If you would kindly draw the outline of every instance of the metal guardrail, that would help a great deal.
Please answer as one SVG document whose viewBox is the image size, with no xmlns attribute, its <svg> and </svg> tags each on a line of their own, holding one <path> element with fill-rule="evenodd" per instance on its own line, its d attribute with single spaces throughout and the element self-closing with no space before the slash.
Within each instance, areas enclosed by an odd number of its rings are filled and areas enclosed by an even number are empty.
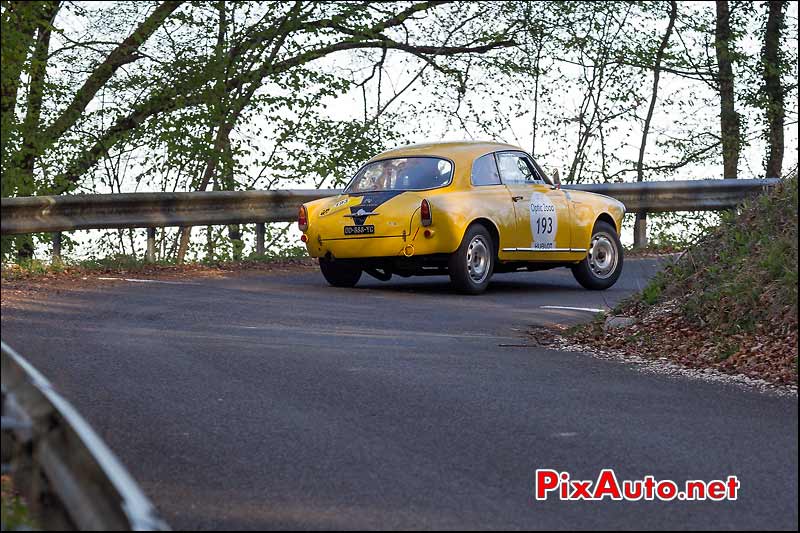
<svg viewBox="0 0 800 533">
<path fill-rule="evenodd" d="M 761 193 L 778 184 L 781 179 L 775 178 L 767 179 L 728 179 L 619 183 L 564 185 L 565 189 L 581 190 L 610 196 L 619 200 L 625 205 L 628 213 L 646 213 L 692 211 L 722 210 L 736 208 L 747 198 Z"/>
<path fill-rule="evenodd" d="M 151 245 L 158 227 L 257 223 L 257 253 L 263 253 L 264 222 L 289 222 L 296 219 L 297 208 L 301 203 L 340 193 L 340 190 L 274 190 L 270 191 L 147 193 L 2 198 L 2 212 L 0 228 L 3 235 L 109 228 L 148 228 L 148 240 Z M 747 198 L 777 184 L 779 180 L 774 178 L 757 180 L 698 180 L 684 181 L 564 185 L 565 189 L 595 192 L 616 198 L 625 204 L 629 213 L 733 209 Z"/>
<path fill-rule="evenodd" d="M 10 473 L 31 511 L 37 526 L 49 530 L 79 529 L 84 530 L 170 530 L 158 516 L 154 507 L 116 457 L 72 406 L 58 393 L 44 376 L 5 343 L 0 343 L 2 354 L 2 454 L 3 474 Z"/>
<path fill-rule="evenodd" d="M 2 235 L 109 228 L 145 228 L 256 223 L 261 222 L 287 222 L 296 220 L 298 206 L 303 203 L 339 193 L 335 190 L 271 190 L 273 191 L 142 193 L 50 196 L 2 198 Z"/>
</svg>

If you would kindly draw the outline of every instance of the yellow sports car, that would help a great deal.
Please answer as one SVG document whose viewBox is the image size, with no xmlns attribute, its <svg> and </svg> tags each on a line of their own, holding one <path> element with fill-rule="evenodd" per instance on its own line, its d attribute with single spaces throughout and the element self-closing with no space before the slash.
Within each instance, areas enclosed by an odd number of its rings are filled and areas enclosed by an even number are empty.
<svg viewBox="0 0 800 533">
<path fill-rule="evenodd" d="M 557 176 L 553 182 L 528 154 L 516 146 L 485 142 L 457 142 L 411 145 L 377 155 L 358 170 L 341 195 L 309 202 L 300 207 L 298 224 L 310 255 L 318 259 L 323 276 L 332 286 L 353 287 L 364 272 L 386 282 L 395 274 L 402 276 L 447 274 L 460 291 L 475 294 L 485 290 L 493 273 L 569 266 L 578 282 L 588 289 L 605 289 L 615 284 L 623 267 L 623 250 L 618 237 L 626 207 L 613 198 L 591 193 L 561 189 Z"/>
</svg>

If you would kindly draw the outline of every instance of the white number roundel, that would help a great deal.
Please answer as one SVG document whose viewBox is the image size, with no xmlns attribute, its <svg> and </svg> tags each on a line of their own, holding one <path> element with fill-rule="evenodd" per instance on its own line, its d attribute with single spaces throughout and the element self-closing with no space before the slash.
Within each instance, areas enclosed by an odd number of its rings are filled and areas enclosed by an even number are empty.
<svg viewBox="0 0 800 533">
<path fill-rule="evenodd" d="M 538 250 L 554 249 L 558 225 L 558 219 L 555 206 L 547 195 L 540 193 L 535 193 L 531 195 L 530 206 L 530 218 L 532 241 L 531 247 Z"/>
</svg>

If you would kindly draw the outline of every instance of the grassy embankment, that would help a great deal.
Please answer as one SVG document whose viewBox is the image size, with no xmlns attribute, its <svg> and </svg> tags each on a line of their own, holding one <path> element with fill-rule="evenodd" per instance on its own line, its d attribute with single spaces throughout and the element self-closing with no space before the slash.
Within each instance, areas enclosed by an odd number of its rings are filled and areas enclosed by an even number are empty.
<svg viewBox="0 0 800 533">
<path fill-rule="evenodd" d="M 573 337 L 583 343 L 620 350 L 647 357 L 666 357 L 687 366 L 701 368 L 711 367 L 724 372 L 741 374 L 783 384 L 797 384 L 798 273 L 798 183 L 795 177 L 787 180 L 775 190 L 750 201 L 736 214 L 725 214 L 719 226 L 712 229 L 698 243 L 687 250 L 651 282 L 643 291 L 619 305 L 612 314 L 636 318 L 635 322 L 624 327 L 607 328 L 603 319 L 572 332 Z"/>
</svg>

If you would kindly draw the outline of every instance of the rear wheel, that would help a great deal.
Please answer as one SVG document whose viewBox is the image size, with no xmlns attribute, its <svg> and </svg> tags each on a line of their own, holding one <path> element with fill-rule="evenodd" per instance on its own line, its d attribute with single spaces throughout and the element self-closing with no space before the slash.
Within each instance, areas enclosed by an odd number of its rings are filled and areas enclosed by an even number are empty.
<svg viewBox="0 0 800 533">
<path fill-rule="evenodd" d="M 453 284 L 459 291 L 469 294 L 480 294 L 487 288 L 494 268 L 496 252 L 492 237 L 484 225 L 476 224 L 469 227 L 459 247 L 450 257 L 448 267 L 450 277 Z"/>
<path fill-rule="evenodd" d="M 587 256 L 579 263 L 571 268 L 575 279 L 584 287 L 591 290 L 604 290 L 614 285 L 621 274 L 623 265 L 623 250 L 615 228 L 606 222 L 598 221 L 594 227 Z"/>
<path fill-rule="evenodd" d="M 341 262 L 320 258 L 319 263 L 322 274 L 329 284 L 335 287 L 344 287 L 349 288 L 355 286 L 359 280 L 362 274 L 362 270 L 358 267 L 353 265 Z"/>
</svg>

